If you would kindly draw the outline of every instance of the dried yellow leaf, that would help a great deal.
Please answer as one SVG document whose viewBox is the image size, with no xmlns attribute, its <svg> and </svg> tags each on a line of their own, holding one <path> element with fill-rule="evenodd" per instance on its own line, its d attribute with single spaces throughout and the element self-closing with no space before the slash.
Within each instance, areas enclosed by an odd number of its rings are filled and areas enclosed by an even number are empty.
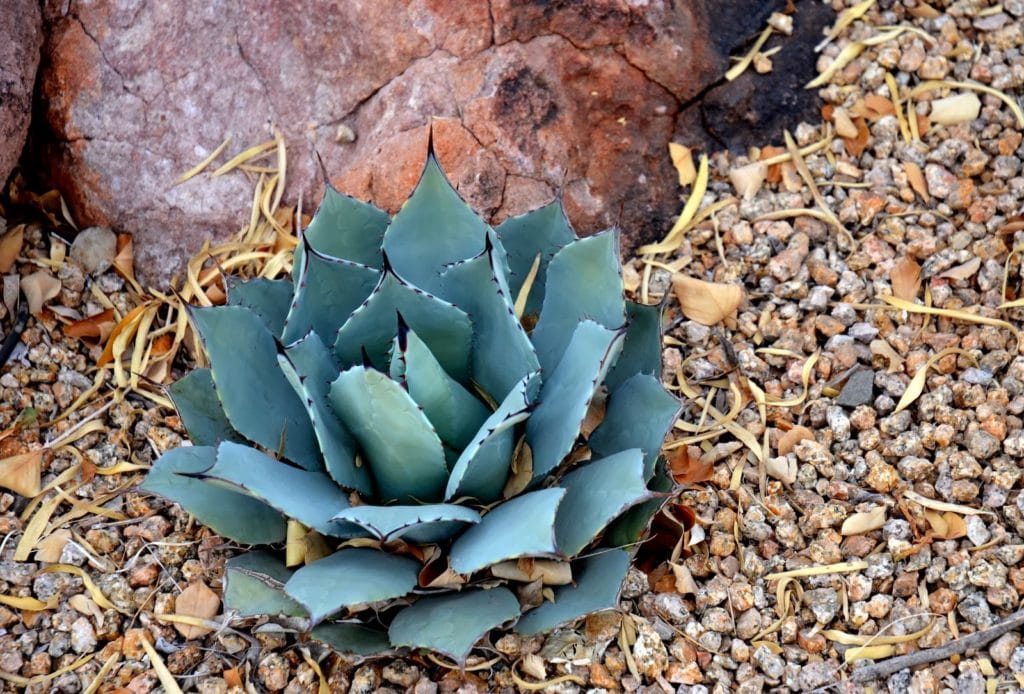
<svg viewBox="0 0 1024 694">
<path fill-rule="evenodd" d="M 965 350 L 958 348 L 949 348 L 939 352 L 931 357 L 926 363 L 919 368 L 904 392 L 894 412 L 898 413 L 907 407 L 921 395 L 925 386 L 928 372 L 941 359 L 952 354 L 960 354 L 976 362 L 974 356 Z"/>
<path fill-rule="evenodd" d="M 864 15 L 870 8 L 874 4 L 875 0 L 861 0 L 863 1 L 842 11 L 834 24 L 827 33 L 826 38 L 821 41 L 815 48 L 815 52 L 819 52 L 822 49 L 842 33 L 842 31 L 856 20 Z"/>
<path fill-rule="evenodd" d="M 857 513 L 853 514 L 844 520 L 841 529 L 841 535 L 846 536 L 862 534 L 881 528 L 885 524 L 887 515 L 887 508 L 884 506 L 878 506 L 870 511 Z"/>
<path fill-rule="evenodd" d="M 836 73 L 860 55 L 865 48 L 865 44 L 858 42 L 852 42 L 843 48 L 830 65 L 816 78 L 807 83 L 804 87 L 808 89 L 820 87 L 830 82 Z"/>
<path fill-rule="evenodd" d="M 142 639 L 141 643 L 160 682 L 167 694 L 184 694 L 166 665 L 157 652 L 147 639 Z"/>
<path fill-rule="evenodd" d="M 992 511 L 977 509 L 970 507 L 952 503 L 939 501 L 925 497 L 911 490 L 904 490 L 903 497 L 926 508 L 938 511 L 950 512 L 967 515 L 995 515 Z"/>
<path fill-rule="evenodd" d="M 860 660 L 869 659 L 873 660 L 890 657 L 895 654 L 896 650 L 895 645 L 873 645 L 869 646 L 852 647 L 847 650 L 844 655 L 844 662 L 851 663 Z"/>
<path fill-rule="evenodd" d="M 680 144 L 672 142 L 668 146 L 670 157 L 673 165 L 676 169 L 680 186 L 687 186 L 693 183 L 696 178 L 697 173 L 693 162 L 692 151 L 690 148 Z"/>
<path fill-rule="evenodd" d="M 911 187 L 922 199 L 926 203 L 930 203 L 930 196 L 922 170 L 915 162 L 904 162 L 904 167 L 907 179 Z"/>
<path fill-rule="evenodd" d="M 230 142 L 231 137 L 229 136 L 217 147 L 201 162 L 181 176 L 176 183 L 180 184 L 199 174 L 205 169 L 220 155 Z"/>
<path fill-rule="evenodd" d="M 765 576 L 765 580 L 778 580 L 784 578 L 794 578 L 811 576 L 824 575 L 835 573 L 846 573 L 858 571 L 868 568 L 869 564 L 865 561 L 859 559 L 858 561 L 842 562 L 821 566 L 814 566 L 769 574 Z"/>
<path fill-rule="evenodd" d="M 923 628 L 913 633 L 902 635 L 888 635 L 878 634 L 872 635 L 850 634 L 837 630 L 826 630 L 821 633 L 831 641 L 845 645 L 855 646 L 878 645 L 895 645 L 910 642 L 922 637 L 930 630 L 935 622 L 931 622 Z"/>
<path fill-rule="evenodd" d="M 748 53 L 735 65 L 726 72 L 725 76 L 726 80 L 731 82 L 744 73 L 773 32 L 773 28 L 769 25 L 761 33 Z"/>
<path fill-rule="evenodd" d="M 709 282 L 677 273 L 672 279 L 673 287 L 684 315 L 690 319 L 709 326 L 715 325 L 736 312 L 744 297 L 744 291 L 741 285 Z"/>
</svg>

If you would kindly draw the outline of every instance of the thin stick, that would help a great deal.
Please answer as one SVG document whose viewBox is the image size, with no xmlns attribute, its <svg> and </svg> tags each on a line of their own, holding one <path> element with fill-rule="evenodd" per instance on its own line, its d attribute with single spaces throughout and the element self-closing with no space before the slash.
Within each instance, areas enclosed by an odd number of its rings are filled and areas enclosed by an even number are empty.
<svg viewBox="0 0 1024 694">
<path fill-rule="evenodd" d="M 904 655 L 854 670 L 851 674 L 851 679 L 856 682 L 866 682 L 890 675 L 907 668 L 947 659 L 953 655 L 982 647 L 1004 634 L 1024 627 L 1024 610 L 1019 610 L 1000 623 L 989 628 L 955 640 L 943 646 Z"/>
</svg>

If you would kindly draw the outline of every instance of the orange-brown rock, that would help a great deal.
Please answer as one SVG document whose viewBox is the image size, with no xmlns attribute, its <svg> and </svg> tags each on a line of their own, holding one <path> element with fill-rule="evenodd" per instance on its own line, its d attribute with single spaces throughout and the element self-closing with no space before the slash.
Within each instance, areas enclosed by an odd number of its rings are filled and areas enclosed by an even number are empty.
<svg viewBox="0 0 1024 694">
<path fill-rule="evenodd" d="M 50 172 L 81 226 L 101 225 L 135 233 L 136 272 L 147 282 L 164 282 L 207 238 L 224 239 L 247 218 L 252 185 L 241 172 L 214 179 L 205 175 L 176 186 L 176 179 L 230 135 L 232 153 L 264 140 L 278 127 L 289 144 L 287 201 L 303 195 L 307 210 L 322 189 L 316 151 L 339 188 L 394 212 L 410 191 L 419 173 L 431 120 L 441 163 L 470 205 L 494 223 L 562 195 L 572 221 L 584 234 L 618 224 L 627 247 L 662 235 L 679 209 L 679 187 L 665 151 L 687 103 L 725 74 L 730 57 L 784 0 L 699 0 L 686 1 L 574 0 L 461 2 L 438 0 L 325 3 L 314 0 L 250 0 L 212 5 L 194 0 L 162 3 L 104 0 L 72 4 L 47 0 L 44 9 L 49 26 L 41 91 Z"/>
<path fill-rule="evenodd" d="M 43 38 L 41 16 L 38 3 L 34 0 L 4 0 L 0 16 L 0 186 L 5 182 L 18 159 L 26 140 L 32 107 L 32 97 Z"/>
</svg>

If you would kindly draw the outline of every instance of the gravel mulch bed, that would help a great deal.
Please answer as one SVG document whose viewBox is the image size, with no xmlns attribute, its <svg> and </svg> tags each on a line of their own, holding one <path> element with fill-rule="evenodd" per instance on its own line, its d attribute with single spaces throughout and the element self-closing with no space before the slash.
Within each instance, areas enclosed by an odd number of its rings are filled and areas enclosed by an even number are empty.
<svg viewBox="0 0 1024 694">
<path fill-rule="evenodd" d="M 781 145 L 740 156 L 714 152 L 698 214 L 656 251 L 626 263 L 627 285 L 648 302 L 666 298 L 665 382 L 685 397 L 683 423 L 665 452 L 683 485 L 673 508 L 696 521 L 671 555 L 671 546 L 626 580 L 619 609 L 539 639 L 493 634 L 463 672 L 422 656 L 355 663 L 301 638 L 287 624 L 222 615 L 219 605 L 224 560 L 237 550 L 174 506 L 134 491 L 148 463 L 183 439 L 179 420 L 143 378 L 133 388 L 103 359 L 108 330 L 142 301 L 115 268 L 90 275 L 48 230 L 63 225 L 53 199 L 38 201 L 13 273 L 59 278 L 61 288 L 29 323 L 0 379 L 0 461 L 40 451 L 42 492 L 33 499 L 0 493 L 0 682 L 3 692 L 172 691 L 171 677 L 182 691 L 385 692 L 583 691 L 702 692 L 821 691 L 1024 692 L 1024 648 L 1019 617 L 1024 586 L 1024 356 L 1020 356 L 1024 233 L 1023 117 L 1013 110 L 1024 86 L 1024 1 L 832 3 L 852 19 L 820 53 L 825 79 L 823 121 L 794 128 L 795 161 Z M 713 282 L 708 297 L 730 298 L 720 284 L 743 288 L 736 313 L 710 327 L 694 320 L 693 293 L 676 296 L 681 276 Z M 183 342 L 175 369 L 153 368 L 145 376 L 158 382 L 179 374 L 189 354 Z M 9 286 L 0 316 L 7 331 L 15 319 Z M 112 316 L 88 330 L 79 320 L 109 310 Z M 751 64 L 765 70 L 771 57 L 757 56 Z"/>
</svg>

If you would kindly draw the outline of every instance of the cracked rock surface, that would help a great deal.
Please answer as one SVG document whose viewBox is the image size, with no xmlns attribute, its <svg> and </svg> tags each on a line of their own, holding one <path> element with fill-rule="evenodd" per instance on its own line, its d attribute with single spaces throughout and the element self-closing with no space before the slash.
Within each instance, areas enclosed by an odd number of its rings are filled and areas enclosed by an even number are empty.
<svg viewBox="0 0 1024 694">
<path fill-rule="evenodd" d="M 18 158 L 25 143 L 30 121 L 33 89 L 43 36 L 39 7 L 35 0 L 4 0 L 0 18 L 0 182 L 6 181 Z"/>
<path fill-rule="evenodd" d="M 50 172 L 82 226 L 101 225 L 136 233 L 136 268 L 144 281 L 162 285 L 207 238 L 222 239 L 234 232 L 250 205 L 250 184 L 241 173 L 215 178 L 203 175 L 177 186 L 174 181 L 230 135 L 226 156 L 266 139 L 279 127 L 289 144 L 288 195 L 312 207 L 323 189 L 315 153 L 319 153 L 337 188 L 394 213 L 418 178 L 432 118 L 436 151 L 451 180 L 474 208 L 495 223 L 563 195 L 570 218 L 583 234 L 618 225 L 627 249 L 661 235 L 679 210 L 675 173 L 663 153 L 684 107 L 726 71 L 729 54 L 763 27 L 766 16 L 785 2 L 691 2 L 600 0 L 453 2 L 449 0 L 380 0 L 334 4 L 305 0 L 246 0 L 218 3 L 141 0 L 48 0 L 44 8 L 48 31 L 41 96 L 46 132 L 41 134 Z"/>
</svg>

